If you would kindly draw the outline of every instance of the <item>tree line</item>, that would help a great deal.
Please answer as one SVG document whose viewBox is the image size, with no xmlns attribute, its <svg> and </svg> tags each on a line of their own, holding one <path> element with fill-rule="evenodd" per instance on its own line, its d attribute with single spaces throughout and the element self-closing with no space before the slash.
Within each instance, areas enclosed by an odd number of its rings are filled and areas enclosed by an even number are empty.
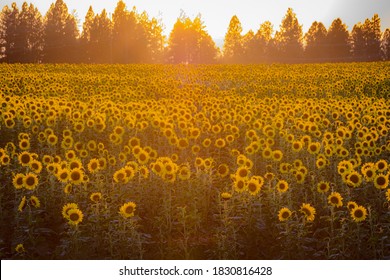
<svg viewBox="0 0 390 280">
<path fill-rule="evenodd" d="M 183 13 L 178 17 L 167 39 L 163 34 L 164 28 L 160 19 L 150 18 L 146 12 L 139 13 L 135 7 L 129 11 L 124 2 L 119 0 L 111 17 L 104 9 L 99 15 L 90 7 L 85 17 L 81 33 L 78 27 L 78 19 L 74 13 L 70 13 L 67 6 L 63 0 L 56 0 L 50 7 L 45 16 L 41 15 L 39 11 L 33 4 L 23 3 L 20 9 L 14 2 L 11 7 L 5 6 L 0 13 L 0 61 L 10 63 L 263 63 L 282 62 L 289 63 L 312 62 L 333 62 L 390 60 L 390 28 L 382 33 L 380 19 L 377 14 L 361 23 L 356 23 L 350 33 L 340 18 L 335 19 L 327 30 L 322 22 L 313 22 L 307 33 L 303 34 L 302 27 L 292 9 L 288 9 L 277 31 L 269 21 L 262 23 L 256 32 L 251 30 L 244 34 L 240 21 L 237 16 L 233 16 L 229 24 L 222 49 L 219 49 L 207 31 L 204 23 L 199 15 L 192 19 Z"/>
</svg>

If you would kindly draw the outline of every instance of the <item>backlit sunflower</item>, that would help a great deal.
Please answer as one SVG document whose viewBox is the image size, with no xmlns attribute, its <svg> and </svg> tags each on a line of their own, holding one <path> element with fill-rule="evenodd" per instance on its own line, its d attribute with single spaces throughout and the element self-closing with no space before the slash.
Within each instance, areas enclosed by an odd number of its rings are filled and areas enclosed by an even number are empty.
<svg viewBox="0 0 390 280">
<path fill-rule="evenodd" d="M 72 208 L 71 210 L 70 208 L 68 212 L 67 210 L 68 217 L 69 218 L 67 218 L 70 225 L 72 225 L 76 226 L 81 222 L 82 222 L 84 216 L 81 210 L 77 208 Z"/>
<path fill-rule="evenodd" d="M 328 203 L 333 206 L 339 208 L 337 207 L 341 207 L 343 205 L 342 201 L 343 199 L 339 192 L 332 192 L 328 197 Z"/>
<path fill-rule="evenodd" d="M 284 222 L 282 221 L 287 221 L 289 218 L 290 220 L 290 218 L 292 214 L 291 210 L 285 207 L 284 207 L 280 209 L 278 213 L 278 217 L 279 221 Z"/>
<path fill-rule="evenodd" d="M 365 207 L 363 206 L 357 206 L 351 210 L 350 214 L 352 218 L 355 222 L 361 222 L 365 220 L 367 216 L 367 211 Z"/>
<path fill-rule="evenodd" d="M 178 175 L 179 179 L 184 180 L 188 180 L 191 176 L 191 172 L 188 166 L 184 165 L 179 168 Z"/>
<path fill-rule="evenodd" d="M 234 189 L 236 192 L 240 193 L 246 190 L 247 188 L 247 183 L 246 179 L 238 177 L 235 176 L 233 183 Z"/>
<path fill-rule="evenodd" d="M 224 177 L 226 177 L 229 173 L 229 168 L 227 164 L 220 164 L 217 168 L 217 175 L 223 178 Z"/>
<path fill-rule="evenodd" d="M 134 216 L 134 212 L 136 208 L 136 204 L 133 202 L 128 202 L 126 203 L 120 207 L 120 211 L 119 212 L 124 218 L 128 218 Z"/>
<path fill-rule="evenodd" d="M 307 203 L 303 203 L 301 207 L 300 208 L 300 212 L 304 214 L 306 218 L 306 221 L 314 221 L 315 217 L 316 211 L 314 207 Z"/>
</svg>

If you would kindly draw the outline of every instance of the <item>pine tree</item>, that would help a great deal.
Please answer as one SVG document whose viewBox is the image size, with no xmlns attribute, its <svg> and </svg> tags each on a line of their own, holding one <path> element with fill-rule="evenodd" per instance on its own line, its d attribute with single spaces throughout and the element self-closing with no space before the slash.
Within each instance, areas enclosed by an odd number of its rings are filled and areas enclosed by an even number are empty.
<svg viewBox="0 0 390 280">
<path fill-rule="evenodd" d="M 326 42 L 328 50 L 329 60 L 333 62 L 342 61 L 349 61 L 350 59 L 349 33 L 345 24 L 341 20 L 340 18 L 336 18 L 332 23 L 328 31 L 327 36 Z"/>
<path fill-rule="evenodd" d="M 242 33 L 242 28 L 241 23 L 235 14 L 230 21 L 228 29 L 225 35 L 223 50 L 223 56 L 225 61 L 229 63 L 235 63 L 240 62 L 243 55 L 243 44 L 242 40 L 243 40 L 241 33 Z"/>
<path fill-rule="evenodd" d="M 310 61 L 321 62 L 326 61 L 327 51 L 326 41 L 327 31 L 324 25 L 320 22 L 314 21 L 308 31 L 305 35 L 305 40 L 306 44 L 305 53 L 306 58 Z"/>
</svg>

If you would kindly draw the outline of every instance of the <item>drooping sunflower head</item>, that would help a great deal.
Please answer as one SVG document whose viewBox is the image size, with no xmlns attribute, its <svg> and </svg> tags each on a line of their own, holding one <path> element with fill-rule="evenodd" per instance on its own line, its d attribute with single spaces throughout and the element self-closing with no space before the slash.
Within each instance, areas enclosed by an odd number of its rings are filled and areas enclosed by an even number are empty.
<svg viewBox="0 0 390 280">
<path fill-rule="evenodd" d="M 227 192 L 222 192 L 221 195 L 221 199 L 225 201 L 230 200 L 232 196 L 231 193 Z"/>
<path fill-rule="evenodd" d="M 128 218 L 134 216 L 134 213 L 136 208 L 136 204 L 133 202 L 128 202 L 126 203 L 120 207 L 120 211 L 119 212 L 124 218 Z"/>
<path fill-rule="evenodd" d="M 18 211 L 21 212 L 24 210 L 27 205 L 27 203 L 26 196 L 23 196 L 21 201 L 20 202 L 18 207 Z"/>
<path fill-rule="evenodd" d="M 300 212 L 304 214 L 306 218 L 307 221 L 314 221 L 315 216 L 316 212 L 315 208 L 309 204 L 307 203 L 303 203 L 300 209 Z"/>
<path fill-rule="evenodd" d="M 30 205 L 34 207 L 35 208 L 39 208 L 41 204 L 40 205 L 40 200 L 37 198 L 39 197 L 37 197 L 33 195 L 33 196 L 30 197 L 29 201 Z"/>
<path fill-rule="evenodd" d="M 18 254 L 22 254 L 25 253 L 26 250 L 25 249 L 23 244 L 17 244 L 16 248 L 15 246 L 15 250 Z"/>
<path fill-rule="evenodd" d="M 285 207 L 284 207 L 280 209 L 278 213 L 278 217 L 279 221 L 284 222 L 282 221 L 287 221 L 289 218 L 290 220 L 290 218 L 292 214 L 291 210 Z"/>
</svg>

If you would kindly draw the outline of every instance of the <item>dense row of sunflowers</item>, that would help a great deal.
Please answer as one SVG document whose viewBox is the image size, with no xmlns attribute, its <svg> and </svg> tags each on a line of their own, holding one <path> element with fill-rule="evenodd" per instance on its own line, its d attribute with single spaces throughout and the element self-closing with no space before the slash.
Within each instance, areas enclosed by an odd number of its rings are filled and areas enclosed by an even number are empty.
<svg viewBox="0 0 390 280">
<path fill-rule="evenodd" d="M 146 66 L 1 65 L 0 96 L 0 178 L 2 183 L 0 197 L 1 225 L 0 252 L 2 258 L 111 259 L 191 259 L 260 259 L 327 259 L 390 258 L 390 190 L 389 186 L 390 124 L 390 63 L 372 63 L 368 64 L 351 64 L 243 66 Z"/>
</svg>

